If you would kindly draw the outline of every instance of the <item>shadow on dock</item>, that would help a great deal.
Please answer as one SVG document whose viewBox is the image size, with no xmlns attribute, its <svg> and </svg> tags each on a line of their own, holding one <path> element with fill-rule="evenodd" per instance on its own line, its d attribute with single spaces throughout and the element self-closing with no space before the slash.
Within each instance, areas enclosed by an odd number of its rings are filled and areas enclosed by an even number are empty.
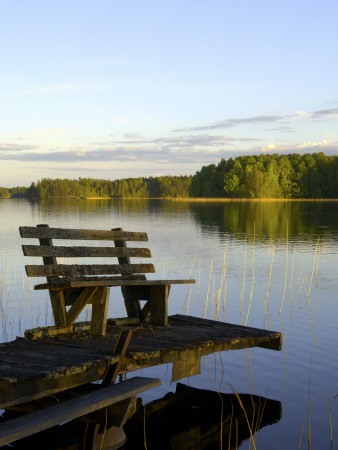
<svg viewBox="0 0 338 450">
<path fill-rule="evenodd" d="M 127 422 L 124 427 L 105 427 L 105 423 L 100 425 L 92 426 L 79 421 L 72 421 L 10 444 L 13 449 L 25 449 L 29 448 L 55 450 L 109 449 L 120 448 L 127 450 L 142 449 L 180 450 L 187 449 L 237 449 L 243 440 L 256 439 L 258 431 L 265 426 L 275 424 L 281 419 L 282 411 L 281 402 L 249 394 L 223 394 L 216 392 L 194 388 L 178 383 L 176 387 L 176 392 L 167 394 L 162 398 L 143 406 L 140 398 L 137 402 L 137 410 Z M 108 416 L 106 422 L 110 422 Z"/>
</svg>

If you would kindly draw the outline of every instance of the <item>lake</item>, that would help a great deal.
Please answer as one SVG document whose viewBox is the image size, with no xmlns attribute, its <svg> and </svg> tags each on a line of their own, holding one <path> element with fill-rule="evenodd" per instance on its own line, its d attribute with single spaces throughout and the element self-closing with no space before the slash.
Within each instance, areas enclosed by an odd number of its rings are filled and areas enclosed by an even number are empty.
<svg viewBox="0 0 338 450">
<path fill-rule="evenodd" d="M 338 448 L 338 336 L 337 329 L 338 307 L 337 295 L 338 289 L 337 263 L 338 259 L 338 202 L 241 201 L 237 202 L 148 200 L 48 200 L 30 201 L 22 199 L 0 200 L 0 287 L 1 341 L 8 341 L 24 334 L 25 329 L 54 324 L 47 292 L 32 290 L 33 280 L 26 278 L 24 265 L 29 263 L 29 258 L 23 258 L 18 227 L 45 223 L 55 227 L 106 229 L 121 227 L 127 231 L 147 231 L 156 271 L 152 278 L 196 278 L 196 285 L 173 285 L 169 299 L 169 314 L 186 314 L 283 332 L 283 347 L 281 352 L 258 348 L 217 353 L 202 359 L 201 374 L 180 381 L 190 386 L 225 393 L 234 392 L 257 395 L 281 402 L 283 415 L 277 423 L 263 428 L 257 433 L 255 444 L 258 449 L 315 448 Z M 141 396 L 147 403 L 175 390 L 175 383 L 170 383 L 171 367 L 160 366 L 141 371 L 143 375 L 162 377 L 162 386 Z M 125 316 L 123 301 L 119 290 L 112 290 L 108 316 Z M 252 441 L 246 440 L 238 448 L 252 448 Z M 331 434 L 330 417 L 332 421 L 333 442 L 331 447 Z"/>
</svg>

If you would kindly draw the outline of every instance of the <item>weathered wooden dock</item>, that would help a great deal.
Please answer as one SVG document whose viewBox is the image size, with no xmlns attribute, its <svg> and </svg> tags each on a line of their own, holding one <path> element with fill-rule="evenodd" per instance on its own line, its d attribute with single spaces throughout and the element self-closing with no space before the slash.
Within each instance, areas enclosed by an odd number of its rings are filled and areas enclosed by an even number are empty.
<svg viewBox="0 0 338 450">
<path fill-rule="evenodd" d="M 118 359 L 113 353 L 114 347 L 123 326 L 115 324 L 119 321 L 108 319 L 106 336 L 96 336 L 84 331 L 52 335 L 49 328 L 27 331 L 27 338 L 18 338 L 14 341 L 0 344 L 0 409 L 12 409 L 17 405 L 51 395 L 78 386 L 100 380 L 106 372 L 108 366 Z M 159 364 L 173 363 L 173 381 L 199 372 L 201 356 L 220 351 L 253 347 L 257 346 L 277 350 L 281 349 L 281 333 L 181 315 L 169 316 L 168 326 L 156 326 L 146 323 L 133 325 L 129 324 L 124 326 L 132 329 L 133 335 L 121 367 L 121 372 L 129 372 Z"/>
<path fill-rule="evenodd" d="M 160 385 L 161 379 L 135 377 L 114 385 L 117 375 L 160 364 L 173 363 L 172 381 L 200 373 L 201 357 L 215 352 L 258 346 L 277 350 L 281 348 L 281 333 L 181 315 L 168 316 L 168 298 L 171 286 L 177 284 L 193 284 L 196 280 L 147 280 L 145 273 L 155 273 L 153 264 L 131 263 L 130 257 L 147 258 L 151 256 L 150 249 L 127 247 L 127 241 L 147 241 L 147 234 L 140 232 L 125 232 L 121 228 L 110 230 L 82 230 L 51 228 L 47 224 L 34 227 L 19 227 L 22 238 L 39 239 L 39 245 L 23 245 L 24 255 L 42 257 L 43 265 L 26 265 L 27 276 L 46 276 L 46 283 L 37 285 L 34 289 L 48 289 L 53 311 L 55 326 L 26 331 L 25 338 L 18 338 L 14 341 L 0 344 L 0 409 L 6 410 L 6 414 L 29 413 L 0 423 L 0 446 L 42 431 L 57 424 L 78 418 L 92 428 L 85 439 L 91 446 L 98 436 L 100 425 L 104 423 L 121 428 L 136 408 L 136 395 Z M 121 319 L 107 319 L 110 288 L 120 287 L 128 317 Z M 60 264 L 57 258 L 83 257 L 117 258 L 119 264 Z M 92 305 L 91 322 L 76 323 L 81 312 L 88 304 Z M 54 245 L 53 240 L 75 240 L 75 245 Z M 88 246 L 87 241 L 108 241 L 102 246 Z M 85 241 L 85 245 L 78 246 L 77 240 Z M 141 300 L 146 300 L 145 304 L 141 308 Z M 102 384 L 92 384 L 100 380 Z"/>
</svg>

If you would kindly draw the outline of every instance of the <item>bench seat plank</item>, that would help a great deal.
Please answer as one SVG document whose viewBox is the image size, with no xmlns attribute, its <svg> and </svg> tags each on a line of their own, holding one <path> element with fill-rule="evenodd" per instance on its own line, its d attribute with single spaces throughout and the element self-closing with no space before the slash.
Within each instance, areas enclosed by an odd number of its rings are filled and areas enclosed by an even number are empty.
<svg viewBox="0 0 338 450">
<path fill-rule="evenodd" d="M 151 253 L 149 248 L 137 248 L 127 247 L 123 248 L 113 247 L 90 247 L 78 246 L 74 247 L 66 246 L 30 245 L 22 245 L 24 256 L 49 257 L 142 257 L 151 258 Z"/>
<path fill-rule="evenodd" d="M 100 230 L 78 229 L 66 229 L 43 227 L 39 226 L 37 227 L 19 227 L 21 238 L 28 238 L 50 239 L 83 240 L 105 240 L 112 241 L 116 240 L 125 241 L 148 241 L 147 233 L 143 232 L 132 232 L 116 231 Z"/>
<path fill-rule="evenodd" d="M 112 404 L 126 399 L 150 389 L 157 387 L 161 384 L 161 380 L 155 378 L 135 377 L 123 382 L 106 386 L 89 393 L 80 396 L 21 416 L 4 422 L 0 424 L 0 447 L 9 443 L 65 422 L 106 407 Z"/>
<path fill-rule="evenodd" d="M 67 265 L 61 264 L 53 265 L 55 264 L 48 264 L 44 265 L 25 265 L 27 277 L 51 277 L 64 276 L 73 278 L 80 275 L 84 275 L 125 274 L 123 275 L 138 273 L 154 273 L 155 269 L 153 264 L 92 264 L 88 265 L 82 264 L 71 264 Z"/>
<path fill-rule="evenodd" d="M 34 287 L 35 290 L 41 290 L 45 289 L 56 290 L 71 288 L 89 287 L 102 286 L 112 287 L 117 286 L 162 286 L 174 284 L 196 284 L 194 279 L 166 280 L 142 280 L 120 279 L 114 279 L 102 277 L 101 279 L 96 278 L 92 281 L 84 280 L 86 281 L 78 280 L 67 280 L 62 281 L 62 279 L 48 283 L 36 285 Z"/>
</svg>

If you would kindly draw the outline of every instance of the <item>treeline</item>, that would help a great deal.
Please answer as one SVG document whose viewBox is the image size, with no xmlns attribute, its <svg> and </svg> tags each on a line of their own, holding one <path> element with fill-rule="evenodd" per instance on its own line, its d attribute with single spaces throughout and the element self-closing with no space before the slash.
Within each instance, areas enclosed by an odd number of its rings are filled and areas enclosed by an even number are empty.
<svg viewBox="0 0 338 450">
<path fill-rule="evenodd" d="M 234 198 L 338 198 L 338 156 L 327 156 L 323 153 L 306 154 L 302 155 L 293 153 L 287 155 L 269 154 L 251 155 L 221 160 L 217 165 L 213 164 L 203 167 L 193 176 L 171 176 L 109 180 L 86 178 L 80 178 L 76 180 L 43 178 L 36 183 L 32 183 L 30 187 L 0 188 L 0 198 L 18 197 L 37 198 L 88 198 L 92 197 L 107 198 L 175 198 L 199 197 Z"/>
<path fill-rule="evenodd" d="M 78 180 L 62 179 L 52 179 L 46 178 L 31 185 L 23 195 L 29 198 L 88 198 L 92 197 L 109 198 L 166 198 L 189 197 L 189 187 L 191 183 L 191 176 L 163 176 L 165 177 L 135 178 L 130 178 L 111 181 L 107 180 L 87 178 L 79 178 Z"/>
<path fill-rule="evenodd" d="M 27 194 L 28 188 L 26 187 L 18 187 L 10 188 L 0 187 L 0 199 L 3 198 L 7 198 L 24 196 Z"/>
<path fill-rule="evenodd" d="M 338 156 L 327 156 L 323 153 L 301 155 L 297 154 L 282 155 L 274 154 L 261 154 L 257 156 L 242 156 L 232 159 L 222 159 L 217 166 L 213 164 L 204 167 L 193 176 L 189 192 L 191 196 L 198 197 L 258 198 L 338 198 Z"/>
</svg>

